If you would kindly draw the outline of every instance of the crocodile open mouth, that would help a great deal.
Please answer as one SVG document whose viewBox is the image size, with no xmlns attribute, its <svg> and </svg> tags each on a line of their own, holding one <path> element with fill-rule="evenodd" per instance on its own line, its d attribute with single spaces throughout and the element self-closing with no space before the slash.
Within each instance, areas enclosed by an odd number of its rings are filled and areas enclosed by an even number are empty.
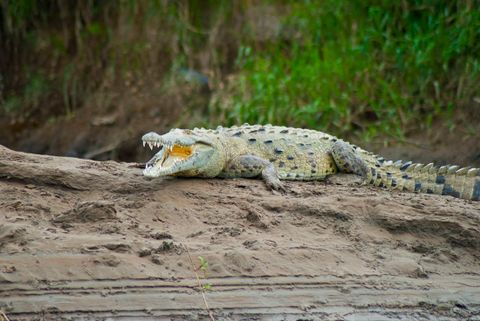
<svg viewBox="0 0 480 321">
<path fill-rule="evenodd" d="M 160 145 L 159 143 L 155 144 L 155 143 L 144 142 L 144 147 L 147 143 L 153 150 L 153 146 L 160 147 L 160 152 L 158 153 L 146 164 L 145 171 L 147 172 L 151 171 L 155 167 L 157 171 L 164 171 L 172 168 L 186 161 L 192 156 L 193 152 L 193 146 L 184 146 L 175 144 L 171 145 Z"/>
<path fill-rule="evenodd" d="M 152 151 L 154 147 L 161 148 L 146 164 L 143 174 L 148 177 L 155 177 L 171 175 L 180 176 L 194 176 L 201 172 L 209 162 L 210 158 L 213 154 L 215 150 L 208 139 L 196 137 L 190 132 L 177 129 L 163 135 L 159 135 L 154 132 L 150 132 L 142 136 L 143 146 L 148 145 Z"/>
</svg>

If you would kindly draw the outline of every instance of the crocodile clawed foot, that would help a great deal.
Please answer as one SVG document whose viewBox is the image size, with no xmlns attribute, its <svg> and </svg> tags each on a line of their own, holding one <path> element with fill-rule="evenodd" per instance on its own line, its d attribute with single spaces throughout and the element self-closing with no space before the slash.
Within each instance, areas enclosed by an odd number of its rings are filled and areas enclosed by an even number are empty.
<svg viewBox="0 0 480 321">
<path fill-rule="evenodd" d="M 280 180 L 276 179 L 278 180 L 272 180 L 266 181 L 266 183 L 267 187 L 275 193 L 278 193 L 285 194 L 287 191 L 284 185 L 285 184 L 282 184 Z"/>
</svg>

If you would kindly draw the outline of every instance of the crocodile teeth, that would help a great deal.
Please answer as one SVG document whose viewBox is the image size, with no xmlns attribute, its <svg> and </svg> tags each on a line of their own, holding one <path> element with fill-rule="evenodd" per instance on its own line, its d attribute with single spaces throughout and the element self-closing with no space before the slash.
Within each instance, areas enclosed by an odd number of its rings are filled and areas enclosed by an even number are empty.
<svg viewBox="0 0 480 321">
<path fill-rule="evenodd" d="M 146 142 L 144 140 L 143 142 L 143 147 L 147 146 L 146 145 Z"/>
<path fill-rule="evenodd" d="M 153 144 L 150 142 L 148 142 L 148 146 L 149 146 L 152 151 L 153 149 Z"/>
</svg>

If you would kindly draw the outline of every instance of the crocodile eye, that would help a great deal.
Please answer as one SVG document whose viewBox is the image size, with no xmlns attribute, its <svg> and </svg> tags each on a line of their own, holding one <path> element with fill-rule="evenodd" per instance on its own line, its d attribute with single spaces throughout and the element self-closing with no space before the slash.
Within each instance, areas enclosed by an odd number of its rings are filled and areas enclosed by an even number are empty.
<svg viewBox="0 0 480 321">
<path fill-rule="evenodd" d="M 188 129 L 185 129 L 184 132 L 185 134 L 190 135 L 193 133 L 192 130 Z"/>
</svg>

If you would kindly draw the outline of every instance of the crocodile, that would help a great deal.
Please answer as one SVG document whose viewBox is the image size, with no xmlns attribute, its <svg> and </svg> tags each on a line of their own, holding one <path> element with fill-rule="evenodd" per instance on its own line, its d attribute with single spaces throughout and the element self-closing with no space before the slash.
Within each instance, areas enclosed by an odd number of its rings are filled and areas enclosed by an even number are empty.
<svg viewBox="0 0 480 321">
<path fill-rule="evenodd" d="M 268 187 L 275 190 L 286 191 L 281 180 L 322 180 L 337 173 L 348 173 L 360 175 L 366 183 L 376 186 L 395 190 L 445 195 L 476 201 L 480 201 L 480 169 L 453 165 L 437 167 L 433 163 L 425 164 L 389 160 L 321 131 L 270 125 L 244 125 L 225 128 L 220 126 L 215 129 L 196 128 L 192 130 L 175 128 L 162 135 L 152 132 L 142 136 L 143 146 L 147 145 L 152 149 L 156 147 L 161 149 L 146 163 L 143 174 L 147 177 L 173 176 L 198 177 L 247 178 L 262 177 Z"/>
</svg>

